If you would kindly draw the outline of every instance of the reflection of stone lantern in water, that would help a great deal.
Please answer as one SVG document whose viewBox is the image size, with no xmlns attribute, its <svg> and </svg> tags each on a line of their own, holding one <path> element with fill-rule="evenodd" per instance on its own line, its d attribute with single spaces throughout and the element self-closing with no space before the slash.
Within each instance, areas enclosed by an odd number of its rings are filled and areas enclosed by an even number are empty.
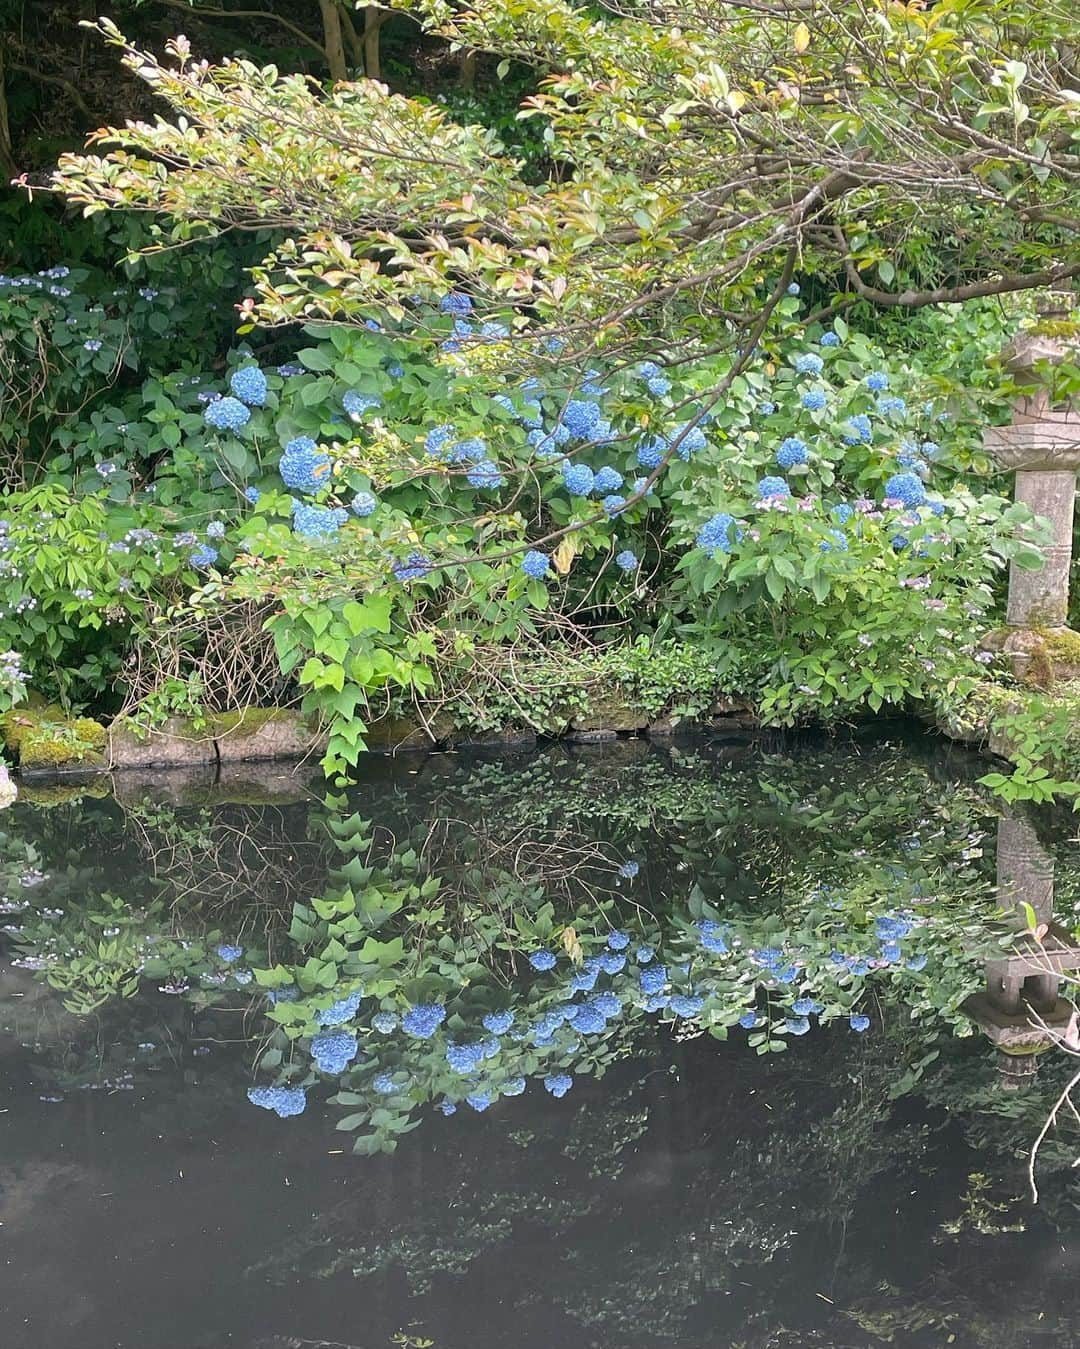
<svg viewBox="0 0 1080 1349">
<path fill-rule="evenodd" d="M 1053 921 L 1054 863 L 1028 819 L 1009 810 L 999 818 L 996 859 L 999 902 L 1018 932 L 1012 951 L 985 961 L 986 990 L 966 999 L 964 1010 L 999 1050 L 998 1064 L 1004 1086 L 1015 1087 L 1035 1075 L 1038 1053 L 1049 1047 L 1068 1025 L 1074 1005 L 1061 991 L 1062 974 L 1080 969 L 1080 950 L 1070 933 Z M 1027 933 L 1024 906 L 1029 905 L 1042 932 L 1039 938 Z"/>
</svg>

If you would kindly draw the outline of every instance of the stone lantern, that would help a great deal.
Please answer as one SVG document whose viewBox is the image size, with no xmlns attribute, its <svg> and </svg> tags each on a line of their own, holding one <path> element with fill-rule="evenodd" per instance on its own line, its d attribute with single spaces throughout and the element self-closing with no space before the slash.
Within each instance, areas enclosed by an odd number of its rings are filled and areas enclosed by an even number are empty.
<svg viewBox="0 0 1080 1349">
<path fill-rule="evenodd" d="M 1001 354 L 1019 389 L 1011 425 L 986 429 L 983 445 L 1002 468 L 1015 472 L 1014 498 L 1050 522 L 1052 541 L 1044 550 L 1045 562 L 1040 570 L 1024 570 L 1013 563 L 1010 569 L 1006 626 L 988 637 L 985 646 L 1008 657 L 1016 677 L 1045 687 L 1060 679 L 1080 678 L 1080 636 L 1067 627 L 1076 474 L 1080 464 L 1080 399 L 1057 396 L 1054 370 L 1066 362 L 1080 363 L 1080 325 L 1069 320 L 1077 299 L 1073 292 L 1051 292 L 1040 302 L 1038 323 L 1018 335 Z"/>
</svg>

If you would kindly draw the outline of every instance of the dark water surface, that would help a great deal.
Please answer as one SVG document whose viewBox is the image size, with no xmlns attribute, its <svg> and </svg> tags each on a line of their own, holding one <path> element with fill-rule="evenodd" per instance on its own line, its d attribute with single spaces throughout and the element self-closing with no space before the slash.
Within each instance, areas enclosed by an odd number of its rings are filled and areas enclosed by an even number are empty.
<svg viewBox="0 0 1080 1349">
<path fill-rule="evenodd" d="M 318 781 L 271 784 L 130 783 L 118 799 L 25 799 L 2 817 L 9 927 L 0 975 L 0 1344 L 5 1349 L 310 1349 L 498 1349 L 819 1346 L 1066 1346 L 1080 1341 L 1077 1133 L 1062 1123 L 1040 1160 L 1041 1204 L 1027 1197 L 1027 1151 L 1071 1064 L 1051 1050 L 1032 1085 L 1006 1091 L 990 1044 L 967 1029 L 960 1002 L 981 980 L 975 931 L 994 907 L 996 813 L 974 781 L 985 765 L 910 737 L 880 743 L 562 748 L 525 754 L 375 762 L 348 802 L 325 803 Z M 202 937 L 226 933 L 254 968 L 297 961 L 290 906 L 332 892 L 330 836 L 352 813 L 375 826 L 373 849 L 443 878 L 446 916 L 374 922 L 378 940 L 402 939 L 381 983 L 369 976 L 355 1022 L 362 1053 L 340 1080 L 314 1080 L 302 1115 L 284 1119 L 247 1101 L 247 1087 L 276 1080 L 261 1056 L 272 1030 L 257 982 L 239 986 Z M 523 1025 L 573 966 L 558 943 L 570 924 L 589 952 L 592 920 L 653 945 L 672 970 L 688 950 L 687 991 L 706 999 L 698 1017 L 635 1008 L 628 967 L 610 979 L 625 1006 L 602 1033 L 538 1048 L 505 1036 L 489 1109 L 469 1109 L 442 1061 L 444 1029 L 428 1042 L 370 1032 L 371 1011 L 445 1000 L 460 1039 L 471 1008 L 507 1007 Z M 915 914 L 902 954 L 857 984 L 816 974 L 818 954 L 888 914 Z M 715 913 L 735 951 L 774 940 L 801 972 L 791 988 L 730 971 L 735 955 L 697 950 L 701 917 Z M 1074 926 L 1080 884 L 1070 819 L 1031 823 L 1056 880 L 1058 918 Z M 397 1150 L 354 1155 L 353 1138 L 371 1130 L 373 1072 L 394 1071 L 403 1087 L 388 1098 Z M 540 926 L 494 941 L 484 961 L 453 961 L 506 905 Z M 757 1054 L 733 1015 L 755 999 L 787 1051 Z M 824 1005 L 806 1034 L 784 1030 L 785 1004 L 806 986 Z M 548 902 L 558 969 L 537 974 L 521 956 L 539 946 Z M 528 1079 L 523 1095 L 498 1096 L 502 1060 Z M 556 1067 L 574 1079 L 560 1100 L 541 1085 Z M 871 1016 L 870 1030 L 855 1033 L 846 1019 L 854 1007 Z M 367 1119 L 357 1130 L 335 1128 L 352 1106 Z M 161 992 L 186 958 L 182 992 Z M 338 1086 L 357 1099 L 330 1103 Z"/>
</svg>

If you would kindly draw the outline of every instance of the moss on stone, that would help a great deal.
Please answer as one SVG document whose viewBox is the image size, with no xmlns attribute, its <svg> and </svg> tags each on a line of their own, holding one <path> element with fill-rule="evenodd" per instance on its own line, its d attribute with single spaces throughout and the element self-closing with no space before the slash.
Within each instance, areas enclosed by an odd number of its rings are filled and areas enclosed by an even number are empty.
<svg viewBox="0 0 1080 1349">
<path fill-rule="evenodd" d="M 1080 667 L 1080 634 L 1069 628 L 1058 628 L 1054 629 L 1037 629 L 1038 634 L 1041 638 L 1047 651 L 1053 660 L 1067 665 Z"/>
<path fill-rule="evenodd" d="M 93 719 L 84 717 L 68 718 L 56 707 L 47 704 L 38 706 L 24 706 L 11 710 L 0 719 L 0 734 L 6 747 L 16 758 L 21 769 L 58 769 L 70 767 L 104 767 L 105 728 Z"/>
<path fill-rule="evenodd" d="M 266 726 L 277 723 L 292 723 L 297 720 L 297 711 L 291 708 L 251 706 L 231 711 L 209 714 L 207 721 L 207 733 L 216 739 L 226 736 L 243 737 L 255 735 Z"/>
<path fill-rule="evenodd" d="M 1041 319 L 1031 326 L 1022 330 L 1032 335 L 1054 339 L 1073 339 L 1080 338 L 1080 322 L 1074 320 L 1060 319 Z"/>
</svg>

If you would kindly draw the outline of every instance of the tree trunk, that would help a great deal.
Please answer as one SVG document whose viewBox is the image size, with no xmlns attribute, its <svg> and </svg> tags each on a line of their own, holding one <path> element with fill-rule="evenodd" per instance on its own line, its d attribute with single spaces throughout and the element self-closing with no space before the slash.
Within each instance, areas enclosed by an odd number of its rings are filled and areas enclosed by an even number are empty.
<svg viewBox="0 0 1080 1349">
<path fill-rule="evenodd" d="M 380 29 L 384 18 L 377 6 L 368 5 L 364 11 L 364 66 L 366 77 L 373 79 L 381 79 L 380 43 Z"/>
<path fill-rule="evenodd" d="M 471 50 L 463 52 L 459 73 L 459 82 L 461 87 L 470 92 L 474 89 L 476 76 L 477 62 L 477 54 L 475 50 Z"/>
<path fill-rule="evenodd" d="M 0 164 L 5 181 L 18 175 L 18 167 L 14 158 L 5 85 L 5 45 L 0 41 Z"/>
<path fill-rule="evenodd" d="M 337 0 L 319 0 L 324 33 L 324 44 L 331 79 L 335 81 L 348 79 L 348 71 L 345 56 L 341 14 Z"/>
</svg>

